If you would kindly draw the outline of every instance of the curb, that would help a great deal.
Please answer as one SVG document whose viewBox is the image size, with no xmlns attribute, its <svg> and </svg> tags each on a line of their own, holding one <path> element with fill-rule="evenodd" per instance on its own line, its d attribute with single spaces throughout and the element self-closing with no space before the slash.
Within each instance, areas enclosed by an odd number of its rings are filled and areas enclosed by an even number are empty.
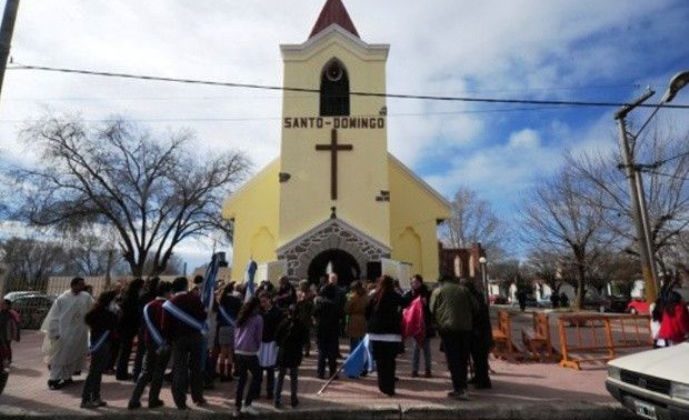
<svg viewBox="0 0 689 420">
<path fill-rule="evenodd" d="M 472 407 L 449 407 L 443 408 L 431 407 L 427 408 L 419 407 L 402 408 L 384 407 L 359 410 L 352 410 L 341 408 L 330 409 L 326 408 L 297 410 L 275 411 L 261 410 L 255 415 L 242 414 L 240 418 L 255 418 L 281 420 L 349 420 L 353 419 L 420 420 L 436 419 L 441 420 L 460 419 L 471 420 L 633 420 L 638 418 L 618 404 L 593 404 L 582 402 L 563 402 L 521 403 L 510 405 L 499 405 L 483 404 Z M 206 411 L 197 410 L 180 412 L 172 410 L 158 411 L 113 409 L 85 412 L 72 412 L 38 413 L 5 407 L 0 410 L 0 418 L 11 420 L 82 420 L 100 418 L 126 420 L 226 420 L 232 410 Z"/>
</svg>

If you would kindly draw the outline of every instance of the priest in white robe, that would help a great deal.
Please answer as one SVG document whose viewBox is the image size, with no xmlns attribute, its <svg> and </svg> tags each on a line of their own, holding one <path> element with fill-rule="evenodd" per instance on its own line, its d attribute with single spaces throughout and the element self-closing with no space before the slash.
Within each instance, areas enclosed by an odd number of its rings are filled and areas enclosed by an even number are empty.
<svg viewBox="0 0 689 420">
<path fill-rule="evenodd" d="M 43 350 L 50 368 L 50 374 L 48 385 L 51 390 L 59 389 L 72 382 L 72 375 L 76 372 L 82 370 L 89 351 L 88 338 L 88 328 L 85 322 L 85 315 L 91 308 L 93 304 L 93 299 L 85 290 L 85 284 L 83 279 L 78 277 L 71 280 L 70 289 L 59 296 L 53 304 L 41 328 L 45 335 L 43 346 Z"/>
</svg>

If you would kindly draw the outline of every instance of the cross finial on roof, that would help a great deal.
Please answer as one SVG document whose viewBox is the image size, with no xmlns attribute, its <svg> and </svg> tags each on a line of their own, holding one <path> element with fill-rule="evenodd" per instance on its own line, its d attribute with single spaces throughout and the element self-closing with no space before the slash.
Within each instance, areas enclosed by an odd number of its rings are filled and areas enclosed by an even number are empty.
<svg viewBox="0 0 689 420">
<path fill-rule="evenodd" d="M 347 31 L 358 37 L 359 35 L 344 5 L 341 0 L 327 0 L 313 28 L 309 38 L 313 37 L 333 24 L 336 24 Z"/>
</svg>

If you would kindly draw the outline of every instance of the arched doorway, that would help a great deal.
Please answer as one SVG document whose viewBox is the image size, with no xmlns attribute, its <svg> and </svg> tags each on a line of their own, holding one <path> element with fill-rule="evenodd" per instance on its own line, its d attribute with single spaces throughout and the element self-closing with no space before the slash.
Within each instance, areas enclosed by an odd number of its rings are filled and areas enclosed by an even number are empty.
<svg viewBox="0 0 689 420">
<path fill-rule="evenodd" d="M 309 265 L 308 272 L 309 281 L 317 284 L 322 276 L 326 275 L 328 264 L 332 264 L 332 269 L 338 276 L 338 284 L 342 287 L 348 287 L 354 279 L 361 279 L 361 268 L 355 258 L 350 254 L 342 250 L 336 249 L 330 249 L 317 254 L 313 259 Z"/>
</svg>

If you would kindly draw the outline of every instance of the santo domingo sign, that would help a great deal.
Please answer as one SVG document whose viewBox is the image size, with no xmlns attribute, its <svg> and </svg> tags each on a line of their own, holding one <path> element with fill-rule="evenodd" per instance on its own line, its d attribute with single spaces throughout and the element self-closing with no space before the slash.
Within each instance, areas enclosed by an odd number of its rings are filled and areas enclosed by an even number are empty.
<svg viewBox="0 0 689 420">
<path fill-rule="evenodd" d="M 323 128 L 344 129 L 385 129 L 385 117 L 335 117 L 331 118 L 315 117 L 285 117 L 283 123 L 283 129 Z"/>
</svg>

